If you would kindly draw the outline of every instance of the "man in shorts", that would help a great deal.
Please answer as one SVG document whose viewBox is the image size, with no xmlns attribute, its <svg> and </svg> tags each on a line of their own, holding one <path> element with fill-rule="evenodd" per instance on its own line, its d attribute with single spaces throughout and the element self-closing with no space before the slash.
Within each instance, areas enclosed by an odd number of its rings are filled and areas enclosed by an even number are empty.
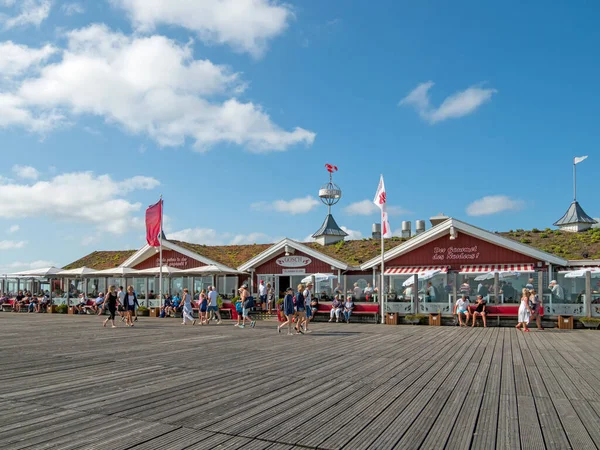
<svg viewBox="0 0 600 450">
<path fill-rule="evenodd" d="M 208 286 L 208 306 L 207 310 L 208 314 L 207 325 L 214 316 L 218 317 L 217 318 L 217 324 L 221 324 L 222 321 L 217 302 L 218 293 L 216 291 L 214 286 Z"/>
<path fill-rule="evenodd" d="M 454 314 L 457 315 L 460 326 L 466 326 L 466 323 L 468 323 L 470 315 L 469 309 L 469 305 L 470 305 L 468 296 L 464 293 L 456 302 L 454 309 Z M 463 323 L 462 317 L 465 316 L 465 322 Z"/>
<path fill-rule="evenodd" d="M 240 299 L 242 303 L 242 324 L 238 328 L 245 328 L 246 319 L 250 320 L 250 327 L 255 328 L 255 322 L 250 315 L 250 306 L 248 305 L 250 294 L 248 290 L 246 285 L 243 285 L 240 291 Z"/>
<path fill-rule="evenodd" d="M 312 282 L 309 281 L 306 285 L 305 289 L 303 293 L 305 303 L 305 307 L 306 317 L 304 321 L 304 333 L 310 333 L 309 327 L 309 323 L 313 314 L 312 305 L 311 306 L 312 300 L 311 290 L 312 288 Z"/>
<path fill-rule="evenodd" d="M 267 290 L 263 280 L 260 280 L 259 287 L 258 286 L 259 294 L 259 298 L 261 306 L 261 307 L 265 307 L 263 306 L 266 305 L 267 299 Z"/>
</svg>

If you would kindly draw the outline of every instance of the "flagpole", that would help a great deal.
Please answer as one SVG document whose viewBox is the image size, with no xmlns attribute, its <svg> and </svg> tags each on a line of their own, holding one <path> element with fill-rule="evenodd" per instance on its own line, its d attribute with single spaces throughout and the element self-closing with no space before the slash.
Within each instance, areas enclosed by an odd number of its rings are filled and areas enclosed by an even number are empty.
<svg viewBox="0 0 600 450">
<path fill-rule="evenodd" d="M 574 159 L 573 169 L 574 185 L 573 184 L 574 190 L 574 201 L 576 201 L 576 164 Z"/>
<path fill-rule="evenodd" d="M 163 225 L 163 210 L 162 193 L 160 197 L 161 209 L 159 240 L 160 245 L 159 248 L 159 299 L 160 297 L 159 303 L 159 307 L 162 308 L 163 304 L 163 291 L 162 268 L 163 263 L 162 256 L 162 247 Z"/>
<path fill-rule="evenodd" d="M 380 287 L 381 285 L 380 293 L 381 315 L 381 323 L 384 324 L 385 322 L 384 298 L 384 242 L 383 227 L 381 233 L 381 280 Z M 382 212 L 382 228 L 383 226 L 383 210 Z"/>
</svg>

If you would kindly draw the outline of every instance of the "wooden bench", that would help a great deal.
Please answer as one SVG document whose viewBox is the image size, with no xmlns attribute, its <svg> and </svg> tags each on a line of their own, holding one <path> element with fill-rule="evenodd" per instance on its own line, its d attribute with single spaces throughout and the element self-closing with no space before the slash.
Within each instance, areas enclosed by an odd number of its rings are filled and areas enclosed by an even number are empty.
<svg viewBox="0 0 600 450">
<path fill-rule="evenodd" d="M 487 318 L 497 318 L 497 325 L 500 326 L 500 318 L 513 318 L 517 319 L 518 315 L 519 305 L 512 304 L 494 305 L 486 304 L 485 312 Z M 472 315 L 476 308 L 474 305 L 470 305 L 469 308 L 471 315 Z M 472 317 L 469 319 L 472 320 Z"/>
<path fill-rule="evenodd" d="M 351 317 L 351 322 L 353 318 L 359 318 L 360 321 L 364 321 L 364 319 L 374 319 L 375 324 L 379 322 L 379 304 L 370 302 L 369 303 L 355 302 Z M 319 317 L 320 318 L 325 316 L 329 321 L 332 302 L 319 302 L 315 318 Z M 342 316 L 343 312 L 339 315 Z"/>
</svg>

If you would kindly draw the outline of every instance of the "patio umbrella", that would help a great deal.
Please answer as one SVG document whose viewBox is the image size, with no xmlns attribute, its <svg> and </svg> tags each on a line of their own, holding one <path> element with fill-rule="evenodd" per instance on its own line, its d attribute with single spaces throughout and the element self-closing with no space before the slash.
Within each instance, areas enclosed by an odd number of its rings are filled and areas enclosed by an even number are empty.
<svg viewBox="0 0 600 450">
<path fill-rule="evenodd" d="M 183 272 L 183 270 L 172 267 L 163 264 L 162 269 L 162 274 L 164 275 L 171 276 L 169 275 L 179 274 Z M 159 275 L 161 271 L 159 266 L 147 269 L 140 270 L 139 269 L 138 274 L 143 275 L 143 274 L 150 275 Z"/>
<path fill-rule="evenodd" d="M 47 268 L 33 269 L 15 273 L 7 276 L 11 277 L 13 276 L 16 277 L 46 277 L 60 273 L 63 270 L 55 267 L 49 267 Z"/>
<path fill-rule="evenodd" d="M 600 274 L 600 268 L 583 268 L 585 269 L 581 269 L 569 272 L 565 274 L 565 278 L 581 278 L 585 277 L 587 272 L 590 272 L 592 276 L 597 275 L 595 274 Z"/>
<path fill-rule="evenodd" d="M 240 272 L 230 269 L 222 268 L 218 266 L 214 265 L 205 266 L 194 268 L 189 269 L 181 270 L 181 274 L 201 275 L 224 274 L 239 274 Z"/>
<path fill-rule="evenodd" d="M 55 275 L 57 275 L 61 277 L 67 276 L 76 277 L 80 277 L 84 275 L 88 275 L 95 274 L 99 271 L 84 266 L 79 268 L 67 270 L 62 270 Z"/>
<path fill-rule="evenodd" d="M 328 281 L 332 280 L 337 279 L 337 276 L 332 274 L 316 273 L 317 274 L 307 276 L 301 280 L 302 283 L 306 283 L 312 281 L 312 277 L 314 276 L 315 278 L 315 282 L 319 282 Z"/>
<path fill-rule="evenodd" d="M 508 278 L 517 277 L 519 277 L 521 273 L 517 272 L 492 271 L 478 276 L 475 279 L 475 281 L 482 281 L 487 280 L 494 279 L 496 273 L 498 273 L 500 281 L 501 280 Z"/>
<path fill-rule="evenodd" d="M 112 268 L 99 271 L 94 274 L 96 275 L 105 276 L 109 276 L 111 275 L 119 277 L 124 277 L 124 276 L 137 274 L 141 271 L 126 267 L 115 267 L 117 268 Z"/>
<path fill-rule="evenodd" d="M 419 279 L 422 280 L 426 280 L 430 279 L 436 275 L 436 274 L 441 273 L 441 269 L 432 269 L 434 270 L 429 270 L 421 272 L 417 274 Z M 403 285 L 404 287 L 411 286 L 414 282 L 414 278 L 415 277 L 411 276 L 406 280 L 404 281 Z"/>
</svg>

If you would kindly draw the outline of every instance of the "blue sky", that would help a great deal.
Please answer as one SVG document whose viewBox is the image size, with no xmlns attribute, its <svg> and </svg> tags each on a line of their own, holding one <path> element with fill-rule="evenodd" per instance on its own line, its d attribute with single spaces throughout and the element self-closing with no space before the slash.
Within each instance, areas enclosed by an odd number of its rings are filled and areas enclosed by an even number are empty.
<svg viewBox="0 0 600 450">
<path fill-rule="evenodd" d="M 48 264 L 64 265 L 94 250 L 138 248 L 144 244 L 143 218 L 145 207 L 164 195 L 167 235 L 205 244 L 269 242 L 284 236 L 303 240 L 319 227 L 327 211 L 315 195 L 326 180 L 325 162 L 340 167 L 333 179 L 345 193 L 333 216 L 356 237 L 367 236 L 379 213 L 368 201 L 374 196 L 380 172 L 385 176 L 393 230 L 404 220 L 426 219 L 441 212 L 492 231 L 549 226 L 563 214 L 572 199 L 572 157 L 590 155 L 578 168 L 578 199 L 589 214 L 600 218 L 596 182 L 599 170 L 597 112 L 600 32 L 595 21 L 599 7 L 591 2 L 576 6 L 538 1 L 523 2 L 377 2 L 377 9 L 367 2 L 331 1 L 207 0 L 194 3 L 181 0 L 155 0 L 151 9 L 144 0 L 51 1 L 47 0 L 0 1 L 0 273 Z"/>
</svg>

